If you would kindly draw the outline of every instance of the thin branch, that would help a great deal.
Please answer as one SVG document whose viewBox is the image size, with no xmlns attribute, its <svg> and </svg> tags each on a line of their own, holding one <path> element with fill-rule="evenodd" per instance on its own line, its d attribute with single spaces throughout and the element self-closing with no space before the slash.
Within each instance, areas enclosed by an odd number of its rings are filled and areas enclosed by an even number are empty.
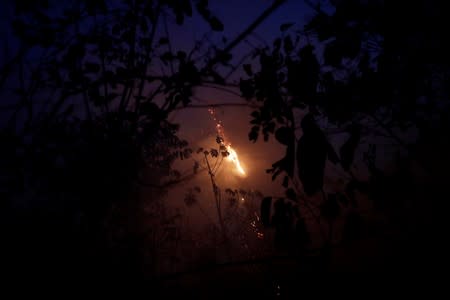
<svg viewBox="0 0 450 300">
<path fill-rule="evenodd" d="M 168 46 L 170 53 L 173 53 L 172 44 L 170 38 L 169 32 L 167 24 L 167 19 L 165 14 L 163 15 L 164 25 L 164 29 L 166 37 L 168 42 Z M 172 76 L 175 73 L 174 70 L 173 60 L 170 60 L 169 63 Z"/>
<path fill-rule="evenodd" d="M 395 140 L 398 144 L 407 150 L 410 150 L 409 145 L 395 134 L 390 127 L 386 126 L 383 122 L 374 115 L 369 115 L 379 126 L 389 134 L 389 138 L 390 137 Z"/>
<path fill-rule="evenodd" d="M 225 75 L 224 80 L 226 80 L 239 69 L 246 60 L 253 55 L 253 51 L 252 51 L 242 57 L 236 65 L 232 67 L 232 69 Z"/>
<path fill-rule="evenodd" d="M 221 54 L 230 52 L 242 41 L 250 34 L 268 17 L 279 7 L 287 1 L 285 0 L 275 0 L 271 6 L 267 9 L 251 24 L 240 34 L 222 50 L 209 62 L 205 68 L 207 70 L 211 69 L 215 64 L 219 62 L 221 58 Z"/>
</svg>

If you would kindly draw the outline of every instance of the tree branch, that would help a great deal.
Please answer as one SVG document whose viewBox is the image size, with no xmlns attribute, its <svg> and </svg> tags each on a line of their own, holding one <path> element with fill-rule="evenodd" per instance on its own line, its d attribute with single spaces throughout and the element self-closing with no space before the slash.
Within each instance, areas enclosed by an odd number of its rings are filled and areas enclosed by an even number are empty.
<svg viewBox="0 0 450 300">
<path fill-rule="evenodd" d="M 254 30 L 271 14 L 279 7 L 287 1 L 285 0 L 275 0 L 271 6 L 267 9 L 251 24 L 240 34 L 222 50 L 209 62 L 205 68 L 205 70 L 211 69 L 215 64 L 219 62 L 221 58 L 221 54 L 225 53 L 229 53 L 231 51 Z"/>
</svg>

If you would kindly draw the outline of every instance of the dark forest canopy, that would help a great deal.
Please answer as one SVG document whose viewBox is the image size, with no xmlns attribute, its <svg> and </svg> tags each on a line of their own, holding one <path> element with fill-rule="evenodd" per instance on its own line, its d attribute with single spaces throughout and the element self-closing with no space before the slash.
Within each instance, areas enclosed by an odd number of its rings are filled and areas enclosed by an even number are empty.
<svg viewBox="0 0 450 300">
<path fill-rule="evenodd" d="M 440 197 L 449 166 L 446 154 L 449 149 L 449 49 L 445 42 L 448 19 L 438 1 L 417 1 L 405 4 L 377 0 L 305 1 L 315 11 L 304 27 L 285 19 L 279 21 L 279 37 L 264 47 L 255 46 L 246 60 L 236 63 L 234 50 L 261 23 L 286 1 L 272 1 L 266 10 L 236 37 L 219 45 L 206 38 L 183 50 L 175 49 L 172 44 L 179 37 L 169 35 L 169 26 L 183 26 L 188 19 L 196 16 L 203 19 L 206 31 L 221 32 L 225 27 L 205 0 L 99 1 L 14 1 L 10 31 L 18 42 L 18 50 L 0 66 L 1 125 L 0 176 L 1 219 L 7 241 L 7 257 L 11 257 L 11 273 L 18 265 L 36 270 L 29 277 L 37 276 L 40 268 L 50 267 L 55 272 L 93 270 L 86 280 L 102 277 L 106 281 L 143 280 L 155 275 L 146 269 L 154 262 L 143 262 L 142 249 L 147 242 L 144 231 L 156 227 L 143 212 L 144 205 L 136 195 L 142 186 L 151 187 L 149 199 L 160 199 L 169 188 L 181 180 L 173 168 L 174 161 L 195 155 L 196 150 L 178 136 L 179 128 L 190 125 L 169 122 L 169 115 L 175 110 L 191 106 L 197 86 L 212 85 L 226 89 L 239 88 L 242 97 L 252 108 L 248 142 L 273 139 L 286 148 L 286 155 L 272 164 L 266 172 L 286 190 L 284 196 L 264 195 L 260 205 L 261 224 L 274 231 L 276 248 L 298 257 L 306 257 L 311 249 L 319 250 L 321 261 L 313 266 L 327 271 L 332 246 L 361 239 L 370 232 L 358 205 L 357 197 L 366 197 L 403 239 L 384 262 L 384 268 L 403 268 L 411 258 L 420 266 L 431 267 L 439 258 L 428 262 L 418 254 L 438 239 L 443 204 Z M 340 188 L 332 187 L 326 180 L 330 165 L 340 170 Z M 239 84 L 230 83 L 228 74 L 240 72 Z M 388 142 L 395 154 L 387 157 L 382 145 Z M 356 172 L 355 164 L 365 167 L 363 172 Z M 219 187 L 212 181 L 216 200 Z M 389 171 L 384 168 L 386 161 L 394 166 Z M 211 151 L 205 159 L 218 159 Z M 311 246 L 311 240 L 319 240 L 319 247 Z M 338 144 L 332 135 L 340 135 Z M 397 20 L 394 27 L 389 20 Z"/>
</svg>

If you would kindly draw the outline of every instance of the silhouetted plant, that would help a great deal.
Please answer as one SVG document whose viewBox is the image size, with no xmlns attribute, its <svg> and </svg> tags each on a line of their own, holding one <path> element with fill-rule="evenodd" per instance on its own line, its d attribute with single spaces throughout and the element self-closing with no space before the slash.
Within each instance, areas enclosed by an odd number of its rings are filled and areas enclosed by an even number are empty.
<svg viewBox="0 0 450 300">
<path fill-rule="evenodd" d="M 387 174 L 377 163 L 380 158 L 380 148 L 376 149 L 375 144 L 393 140 L 398 151 L 402 151 L 407 163 L 418 162 L 429 176 L 437 176 L 426 157 L 417 155 L 416 148 L 424 149 L 424 142 L 433 140 L 441 134 L 439 145 L 448 149 L 448 122 L 442 121 L 449 108 L 444 99 L 448 99 L 448 88 L 443 88 L 448 68 L 445 63 L 449 59 L 444 53 L 448 46 L 443 46 L 443 17 L 440 6 L 433 2 L 420 1 L 408 7 L 407 18 L 399 21 L 401 25 L 394 29 L 386 23 L 389 17 L 404 15 L 404 7 L 399 4 L 388 4 L 382 1 L 330 1 L 324 6 L 307 1 L 316 13 L 303 29 L 299 30 L 291 23 L 281 24 L 280 37 L 276 39 L 271 47 L 257 49 L 255 63 L 242 66 L 247 78 L 241 78 L 240 87 L 242 97 L 259 102 L 261 107 L 252 113 L 251 128 L 248 139 L 255 142 L 261 134 L 266 142 L 272 133 L 279 143 L 286 146 L 286 156 L 267 170 L 274 180 L 281 175 L 285 176 L 282 184 L 286 189 L 286 197 L 298 202 L 308 202 L 309 197 L 302 196 L 296 180 L 300 181 L 306 196 L 321 195 L 318 223 L 325 219 L 330 225 L 329 231 L 331 240 L 331 225 L 342 211 L 341 207 L 356 206 L 355 191 L 365 193 L 379 206 L 384 202 L 383 208 L 391 212 L 406 209 L 404 198 L 406 186 Z M 261 206 L 264 223 L 275 225 L 282 236 L 292 231 L 289 209 L 283 201 L 272 202 L 266 197 Z M 332 193 L 327 196 L 324 190 L 327 160 L 343 172 L 346 193 Z M 360 236 L 358 229 L 348 229 L 361 223 L 354 211 L 350 211 L 345 229 L 346 238 Z M 329 141 L 331 134 L 345 134 L 349 136 L 337 152 Z M 364 163 L 370 176 L 368 180 L 356 177 L 354 165 Z M 306 207 L 299 212 L 303 216 L 317 213 L 317 209 Z M 357 153 L 365 152 L 362 161 L 356 161 Z M 269 219 L 272 214 L 276 221 Z"/>
<path fill-rule="evenodd" d="M 0 189 L 7 214 L 18 214 L 6 223 L 8 227 L 16 228 L 18 235 L 23 234 L 25 240 L 37 232 L 20 232 L 18 224 L 28 215 L 28 227 L 35 227 L 50 220 L 58 227 L 58 219 L 68 219 L 64 228 L 67 241 L 79 235 L 86 246 L 91 242 L 96 243 L 86 256 L 98 257 L 123 246 L 135 249 L 136 245 L 122 238 L 119 246 L 112 246 L 103 240 L 119 222 L 128 236 L 138 242 L 143 237 L 127 218 L 137 215 L 141 205 L 135 191 L 141 186 L 151 187 L 155 190 L 149 194 L 159 198 L 162 191 L 180 178 L 171 167 L 175 159 L 188 157 L 191 152 L 186 142 L 176 136 L 179 126 L 168 121 L 167 117 L 175 109 L 189 104 L 194 87 L 210 79 L 214 64 L 200 72 L 205 63 L 192 58 L 206 45 L 198 44 L 190 53 L 173 48 L 167 29 L 167 22 L 173 20 L 179 25 L 196 10 L 214 31 L 223 31 L 223 25 L 209 10 L 207 1 L 130 1 L 99 1 L 70 2 L 39 1 L 32 3 L 18 1 L 14 3 L 15 13 L 12 27 L 20 45 L 18 55 L 1 70 L 2 93 L 12 92 L 15 100 L 2 133 L 7 146 L 2 149 L 1 165 L 2 180 Z M 214 58 L 215 52 L 205 57 L 206 63 Z M 51 245 L 60 244 L 56 235 Z M 65 249 L 76 257 L 78 252 Z M 16 203 L 23 203 L 24 208 L 18 208 Z M 126 259 L 134 259 L 130 253 Z M 215 64 L 223 63 L 221 58 Z"/>
</svg>

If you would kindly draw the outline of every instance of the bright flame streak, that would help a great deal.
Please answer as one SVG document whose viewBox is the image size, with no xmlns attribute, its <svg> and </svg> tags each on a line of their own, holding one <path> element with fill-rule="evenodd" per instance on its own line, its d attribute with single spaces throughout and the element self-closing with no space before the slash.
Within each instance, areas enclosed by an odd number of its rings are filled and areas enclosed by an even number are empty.
<svg viewBox="0 0 450 300">
<path fill-rule="evenodd" d="M 246 174 L 240 163 L 238 156 L 235 150 L 229 145 L 228 147 L 227 145 L 227 151 L 229 152 L 228 159 L 229 160 L 233 162 L 235 166 L 239 173 L 243 174 L 241 175 L 246 175 Z"/>
</svg>

